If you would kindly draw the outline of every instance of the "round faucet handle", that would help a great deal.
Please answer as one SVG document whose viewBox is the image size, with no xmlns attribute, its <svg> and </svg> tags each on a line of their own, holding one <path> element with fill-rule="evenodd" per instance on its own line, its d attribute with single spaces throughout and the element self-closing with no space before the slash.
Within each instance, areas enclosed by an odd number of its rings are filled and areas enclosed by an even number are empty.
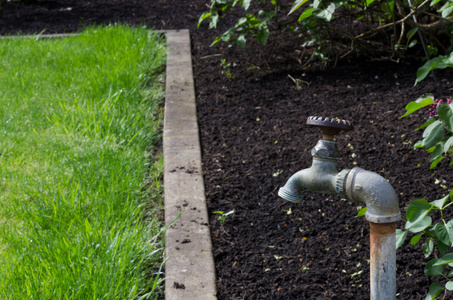
<svg viewBox="0 0 453 300">
<path fill-rule="evenodd" d="M 354 129 L 352 122 L 346 120 L 334 118 L 327 118 L 315 116 L 310 116 L 307 120 L 307 124 L 311 126 L 316 126 L 320 128 L 323 134 L 325 139 L 333 139 L 333 136 L 343 131 L 350 131 Z"/>
</svg>

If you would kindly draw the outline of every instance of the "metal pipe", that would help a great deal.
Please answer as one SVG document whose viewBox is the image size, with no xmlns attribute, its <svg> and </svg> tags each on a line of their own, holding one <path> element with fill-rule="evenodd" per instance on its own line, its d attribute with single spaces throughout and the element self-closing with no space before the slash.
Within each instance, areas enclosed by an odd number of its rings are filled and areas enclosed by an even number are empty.
<svg viewBox="0 0 453 300">
<path fill-rule="evenodd" d="M 398 198 L 393 188 L 386 179 L 378 174 L 355 167 L 347 175 L 344 184 L 344 188 L 347 199 L 355 203 L 365 203 L 367 207 L 367 211 L 365 217 L 368 221 L 376 223 L 388 223 L 400 220 L 400 215 Z"/>
<path fill-rule="evenodd" d="M 381 176 L 375 173 L 358 168 L 353 168 L 346 176 L 344 183 L 345 194 L 348 200 L 355 203 L 361 202 L 366 204 L 367 210 L 365 217 L 369 222 L 370 226 L 370 300 L 389 300 L 396 299 L 396 223 L 400 218 L 398 198 L 392 186 Z"/>
<path fill-rule="evenodd" d="M 358 168 L 348 169 L 337 172 L 337 162 L 340 156 L 333 136 L 343 130 L 352 130 L 352 125 L 348 121 L 316 117 L 309 117 L 307 124 L 320 127 L 323 133 L 323 137 L 312 150 L 313 161 L 311 167 L 295 173 L 279 191 L 278 195 L 288 201 L 299 202 L 303 199 L 302 193 L 304 189 L 325 194 L 332 194 L 336 193 L 342 197 L 356 203 L 362 202 L 366 204 L 367 210 L 365 217 L 370 223 L 370 245 L 371 249 L 370 268 L 370 282 L 371 286 L 370 293 L 372 300 L 389 300 L 396 299 L 396 223 L 400 218 L 398 198 L 393 188 L 386 179 L 378 174 Z"/>
<path fill-rule="evenodd" d="M 370 300 L 385 300 L 396 299 L 396 223 L 376 223 L 370 222 Z"/>
</svg>

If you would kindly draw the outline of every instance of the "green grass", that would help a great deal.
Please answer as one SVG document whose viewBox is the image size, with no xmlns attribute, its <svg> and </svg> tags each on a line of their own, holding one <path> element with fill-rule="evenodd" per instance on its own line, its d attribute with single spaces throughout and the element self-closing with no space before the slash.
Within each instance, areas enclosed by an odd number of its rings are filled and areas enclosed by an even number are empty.
<svg viewBox="0 0 453 300">
<path fill-rule="evenodd" d="M 160 282 L 156 275 L 162 262 L 160 222 L 152 215 L 160 206 L 162 191 L 160 180 L 162 169 L 162 158 L 150 150 L 161 137 L 161 102 L 164 92 L 159 80 L 163 75 L 165 47 L 162 39 L 144 29 L 135 29 L 124 26 L 88 28 L 77 37 L 58 39 L 0 39 L 0 299 L 132 299 L 156 297 Z"/>
</svg>

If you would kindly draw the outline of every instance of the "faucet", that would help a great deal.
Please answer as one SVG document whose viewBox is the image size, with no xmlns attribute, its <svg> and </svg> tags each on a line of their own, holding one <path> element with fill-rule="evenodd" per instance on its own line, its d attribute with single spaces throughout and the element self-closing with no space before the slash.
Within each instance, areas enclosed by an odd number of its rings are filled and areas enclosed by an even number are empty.
<svg viewBox="0 0 453 300">
<path fill-rule="evenodd" d="M 310 116 L 307 121 L 308 125 L 320 128 L 323 136 L 318 142 L 311 152 L 313 158 L 311 167 L 299 171 L 289 178 L 286 184 L 278 190 L 278 195 L 288 201 L 299 203 L 303 200 L 303 192 L 307 190 L 323 194 L 336 194 L 354 203 L 365 203 L 367 207 L 365 218 L 370 224 L 370 295 L 372 300 L 387 300 L 396 299 L 396 221 L 400 220 L 400 214 L 398 198 L 393 188 L 386 179 L 378 174 L 356 167 L 352 169 L 337 170 L 337 163 L 340 156 L 334 137 L 342 131 L 349 131 L 354 128 L 350 121 L 333 118 Z"/>
</svg>

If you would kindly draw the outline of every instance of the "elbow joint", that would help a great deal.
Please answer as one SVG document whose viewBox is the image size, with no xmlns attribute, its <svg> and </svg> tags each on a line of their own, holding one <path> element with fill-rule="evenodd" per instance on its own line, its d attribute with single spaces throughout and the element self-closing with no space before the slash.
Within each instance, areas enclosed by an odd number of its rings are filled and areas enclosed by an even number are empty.
<svg viewBox="0 0 453 300">
<path fill-rule="evenodd" d="M 347 175 L 344 184 L 345 193 L 347 198 L 351 201 L 357 203 L 361 202 L 366 204 L 367 208 L 367 211 L 365 216 L 368 221 L 375 223 L 390 223 L 400 220 L 400 214 L 398 198 L 393 188 L 385 178 L 375 173 L 358 168 L 353 168 Z"/>
</svg>

